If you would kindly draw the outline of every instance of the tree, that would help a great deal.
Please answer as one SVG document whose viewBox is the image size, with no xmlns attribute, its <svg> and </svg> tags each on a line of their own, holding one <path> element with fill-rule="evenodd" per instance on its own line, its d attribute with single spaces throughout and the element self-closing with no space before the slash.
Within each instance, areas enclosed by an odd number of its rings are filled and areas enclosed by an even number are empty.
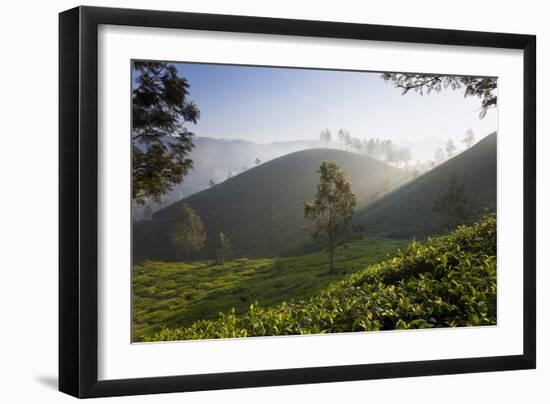
<svg viewBox="0 0 550 404">
<path fill-rule="evenodd" d="M 229 179 L 233 177 L 233 175 L 232 171 L 229 171 L 227 175 L 227 179 Z"/>
<path fill-rule="evenodd" d="M 185 252 L 188 258 L 190 258 L 192 252 L 197 251 L 203 248 L 206 235 L 203 224 L 198 214 L 187 204 L 183 204 L 183 205 L 180 215 L 176 218 L 171 231 L 171 238 L 174 244 L 180 249 Z"/>
<path fill-rule="evenodd" d="M 332 139 L 332 136 L 329 130 L 327 129 L 323 131 L 322 131 L 320 135 L 320 140 L 323 146 L 324 145 L 326 147 L 328 146 Z"/>
<path fill-rule="evenodd" d="M 193 161 L 187 158 L 194 146 L 192 139 L 194 134 L 183 125 L 190 122 L 196 124 L 200 116 L 200 112 L 196 105 L 188 99 L 189 84 L 185 78 L 178 76 L 177 70 L 173 65 L 157 62 L 134 62 L 133 69 L 135 74 L 132 95 L 132 198 L 138 204 L 144 205 L 148 199 L 158 200 L 165 193 L 172 190 L 174 185 L 180 184 L 193 166 Z"/>
<path fill-rule="evenodd" d="M 435 199 L 433 203 L 433 210 L 445 217 L 445 224 L 448 230 L 452 229 L 460 224 L 464 224 L 469 215 L 468 202 L 465 192 L 465 185 L 459 185 L 459 181 L 456 174 L 452 174 L 449 180 L 448 190 L 443 194 Z"/>
<path fill-rule="evenodd" d="M 218 257 L 222 264 L 223 266 L 225 263 L 225 259 L 226 259 L 232 254 L 231 247 L 229 240 L 225 235 L 223 232 L 220 232 L 218 241 L 218 245 L 216 251 L 216 253 Z"/>
<path fill-rule="evenodd" d="M 209 187 L 212 187 L 216 185 L 216 184 L 211 178 L 209 181 Z"/>
<path fill-rule="evenodd" d="M 339 130 L 337 134 L 338 139 L 345 147 L 345 133 L 343 129 L 339 129 Z"/>
<path fill-rule="evenodd" d="M 441 147 L 440 147 L 436 150 L 435 154 L 434 159 L 435 157 L 435 161 L 439 163 L 440 161 L 444 159 L 445 156 L 443 151 Z"/>
<path fill-rule="evenodd" d="M 352 138 L 352 145 L 354 149 L 355 149 L 359 152 L 361 152 L 363 145 L 360 139 L 358 138 Z"/>
<path fill-rule="evenodd" d="M 396 156 L 394 152 L 394 148 L 391 140 L 385 140 L 380 143 L 381 151 L 383 155 L 386 162 L 390 164 L 395 162 L 396 160 Z"/>
<path fill-rule="evenodd" d="M 456 147 L 453 142 L 452 139 L 448 139 L 447 143 L 446 144 L 446 149 L 447 155 L 448 157 L 452 157 L 454 154 L 456 150 Z"/>
<path fill-rule="evenodd" d="M 344 141 L 346 148 L 349 146 L 351 146 L 353 142 L 350 133 L 346 131 L 344 137 Z"/>
<path fill-rule="evenodd" d="M 465 136 L 463 140 L 462 139 L 462 143 L 464 143 L 467 149 L 471 147 L 475 142 L 475 136 L 473 131 L 470 127 L 467 131 Z"/>
<path fill-rule="evenodd" d="M 261 164 L 261 160 L 258 158 L 256 158 L 255 161 L 255 165 L 257 165 Z"/>
<path fill-rule="evenodd" d="M 351 221 L 356 203 L 356 198 L 351 189 L 351 183 L 346 179 L 345 174 L 334 162 L 323 161 L 318 172 L 320 175 L 320 180 L 318 184 L 314 200 L 304 204 L 304 213 L 305 217 L 313 221 L 312 229 L 314 238 L 328 241 L 330 273 L 335 273 L 334 262 L 334 250 L 337 245 L 345 240 L 349 235 L 349 225 Z"/>
<path fill-rule="evenodd" d="M 434 92 L 438 93 L 443 89 L 461 90 L 464 89 L 464 97 L 468 97 L 475 96 L 481 99 L 481 109 L 479 117 L 483 119 L 489 109 L 497 106 L 497 96 L 496 92 L 497 86 L 497 78 L 460 76 L 435 75 L 400 73 L 384 73 L 381 77 L 386 81 L 393 83 L 394 87 L 401 89 L 403 95 L 407 94 L 411 90 L 423 96 L 425 94 L 429 95 Z"/>
<path fill-rule="evenodd" d="M 372 138 L 368 140 L 366 148 L 367 153 L 369 156 L 373 156 L 375 152 L 376 148 L 376 144 L 374 139 Z"/>
</svg>

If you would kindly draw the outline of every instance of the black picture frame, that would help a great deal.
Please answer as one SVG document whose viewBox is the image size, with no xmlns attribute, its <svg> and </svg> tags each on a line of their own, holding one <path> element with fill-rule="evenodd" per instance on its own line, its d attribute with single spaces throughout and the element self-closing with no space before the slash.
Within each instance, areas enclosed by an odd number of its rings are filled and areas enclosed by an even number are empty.
<svg viewBox="0 0 550 404">
<path fill-rule="evenodd" d="M 79 7 L 60 13 L 59 19 L 59 252 L 59 390 L 79 398 L 283 385 L 480 372 L 525 369 L 534 369 L 536 365 L 536 152 L 536 37 L 531 35 L 479 32 L 271 18 L 109 8 Z M 98 161 L 98 28 L 100 24 L 149 27 L 350 39 L 517 49 L 523 50 L 524 69 L 523 86 L 524 119 L 523 126 L 524 157 L 523 172 L 524 189 L 523 282 L 523 354 L 507 356 L 289 369 L 98 381 L 98 370 Z"/>
</svg>

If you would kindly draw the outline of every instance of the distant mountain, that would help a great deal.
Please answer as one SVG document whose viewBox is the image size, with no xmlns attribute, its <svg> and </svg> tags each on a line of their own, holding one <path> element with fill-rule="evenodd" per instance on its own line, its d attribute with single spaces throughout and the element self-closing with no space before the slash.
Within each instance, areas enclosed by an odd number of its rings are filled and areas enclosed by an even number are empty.
<svg viewBox="0 0 550 404">
<path fill-rule="evenodd" d="M 319 147 L 321 143 L 317 140 L 305 140 L 285 141 L 262 144 L 239 139 L 223 139 L 204 137 L 195 137 L 192 142 L 196 145 L 188 157 L 194 162 L 192 169 L 181 184 L 175 186 L 173 190 L 162 197 L 160 204 L 152 202 L 149 209 L 142 206 L 134 206 L 134 216 L 138 219 L 149 218 L 150 212 L 158 210 L 172 203 L 208 188 L 211 180 L 218 183 L 226 180 L 230 171 L 233 176 L 256 166 L 256 159 L 265 162 L 292 152 Z"/>
<path fill-rule="evenodd" d="M 456 174 L 460 185 L 465 185 L 465 191 L 471 209 L 471 213 L 468 221 L 473 222 L 486 212 L 496 212 L 497 204 L 497 133 L 492 133 L 472 147 L 421 176 L 377 200 L 371 205 L 356 213 L 354 217 L 356 222 L 363 225 L 367 234 L 380 236 L 384 237 L 406 239 L 415 237 L 421 239 L 427 236 L 444 232 L 444 218 L 433 210 L 433 200 L 448 190 L 450 177 Z"/>
<path fill-rule="evenodd" d="M 313 140 L 304 140 L 261 144 L 239 139 L 219 139 L 204 137 L 196 137 L 194 141 L 195 147 L 188 157 L 194 162 L 194 166 L 181 185 L 175 187 L 175 192 L 181 192 L 185 197 L 209 187 L 210 180 L 217 183 L 226 180 L 229 172 L 236 175 L 256 165 L 256 159 L 265 162 L 289 153 L 301 150 L 319 147 L 319 141 Z"/>
<path fill-rule="evenodd" d="M 285 155 L 254 167 L 223 182 L 173 204 L 155 213 L 152 220 L 134 225 L 134 250 L 138 255 L 134 258 L 182 259 L 181 255 L 173 249 L 168 238 L 169 230 L 173 218 L 180 213 L 182 203 L 187 203 L 198 213 L 205 225 L 208 238 L 206 250 L 212 252 L 220 232 L 224 232 L 230 240 L 235 256 L 245 255 L 251 257 L 274 256 L 303 250 L 312 238 L 303 228 L 308 223 L 303 214 L 303 203 L 313 198 L 319 178 L 317 171 L 322 161 L 333 161 L 343 169 L 351 182 L 353 191 L 358 196 L 358 208 L 364 206 L 385 188 L 401 181 L 407 175 L 404 170 L 395 168 L 369 157 L 336 149 L 309 149 Z"/>
</svg>

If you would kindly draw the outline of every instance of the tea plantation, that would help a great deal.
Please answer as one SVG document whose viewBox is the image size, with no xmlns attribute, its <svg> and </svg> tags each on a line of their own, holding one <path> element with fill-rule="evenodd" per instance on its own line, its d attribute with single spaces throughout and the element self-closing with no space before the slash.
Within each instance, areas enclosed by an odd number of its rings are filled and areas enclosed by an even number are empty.
<svg viewBox="0 0 550 404">
<path fill-rule="evenodd" d="M 215 262 L 199 261 L 189 263 L 146 261 L 133 267 L 133 340 L 139 341 L 164 327 L 177 327 L 188 326 L 199 319 L 216 319 L 220 312 L 226 312 L 233 308 L 239 313 L 245 313 L 251 304 L 257 301 L 266 306 L 272 306 L 293 298 L 306 298 L 321 291 L 335 281 L 343 279 L 348 274 L 361 270 L 367 265 L 382 261 L 406 245 L 407 241 L 370 238 L 352 242 L 337 249 L 336 256 L 337 274 L 328 274 L 328 255 L 322 252 L 294 257 L 255 259 L 240 258 L 228 261 L 223 265 Z"/>
<path fill-rule="evenodd" d="M 463 226 L 448 235 L 430 239 L 423 243 L 412 242 L 395 256 L 379 263 L 370 265 L 337 281 L 333 279 L 331 284 L 319 274 L 315 275 L 312 264 L 309 276 L 316 277 L 309 285 L 319 285 L 317 292 L 305 298 L 298 297 L 273 305 L 274 297 L 259 300 L 263 305 L 250 304 L 245 312 L 240 312 L 240 307 L 229 309 L 231 300 L 226 300 L 226 310 L 213 320 L 199 320 L 190 325 L 181 327 L 167 327 L 151 335 L 143 335 L 143 341 L 156 341 L 225 338 L 260 336 L 424 328 L 496 325 L 496 217 L 487 215 L 479 224 L 467 227 Z M 278 278 L 281 285 L 264 290 L 268 297 L 278 289 L 282 297 L 289 288 L 296 292 L 303 288 L 304 292 L 310 287 L 302 284 L 306 278 L 294 277 L 294 270 L 286 266 L 293 263 L 292 259 L 278 263 L 279 270 L 286 275 Z M 261 265 L 261 261 L 255 261 L 258 272 L 276 264 L 267 260 Z M 237 270 L 228 272 L 228 278 L 237 278 Z M 249 260 L 241 263 L 243 271 L 247 271 Z M 361 264 L 359 257 L 349 262 Z M 294 260 L 304 259 L 305 266 L 309 258 L 299 257 Z M 216 268 L 218 272 L 229 268 Z"/>
</svg>

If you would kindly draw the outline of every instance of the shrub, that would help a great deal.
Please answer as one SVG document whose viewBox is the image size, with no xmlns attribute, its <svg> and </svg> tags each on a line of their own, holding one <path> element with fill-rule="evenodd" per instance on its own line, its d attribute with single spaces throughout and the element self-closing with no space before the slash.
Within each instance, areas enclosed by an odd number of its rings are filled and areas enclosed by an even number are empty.
<svg viewBox="0 0 550 404">
<path fill-rule="evenodd" d="M 266 336 L 424 328 L 496 325 L 496 217 L 487 215 L 480 223 L 469 227 L 461 226 L 451 234 L 428 240 L 424 243 L 412 242 L 394 257 L 349 276 L 309 299 L 284 302 L 276 306 L 264 308 L 253 303 L 243 315 L 237 315 L 234 308 L 226 313 L 220 313 L 218 320 L 200 320 L 185 328 L 166 328 L 144 339 L 150 341 L 228 338 L 255 336 Z"/>
</svg>

